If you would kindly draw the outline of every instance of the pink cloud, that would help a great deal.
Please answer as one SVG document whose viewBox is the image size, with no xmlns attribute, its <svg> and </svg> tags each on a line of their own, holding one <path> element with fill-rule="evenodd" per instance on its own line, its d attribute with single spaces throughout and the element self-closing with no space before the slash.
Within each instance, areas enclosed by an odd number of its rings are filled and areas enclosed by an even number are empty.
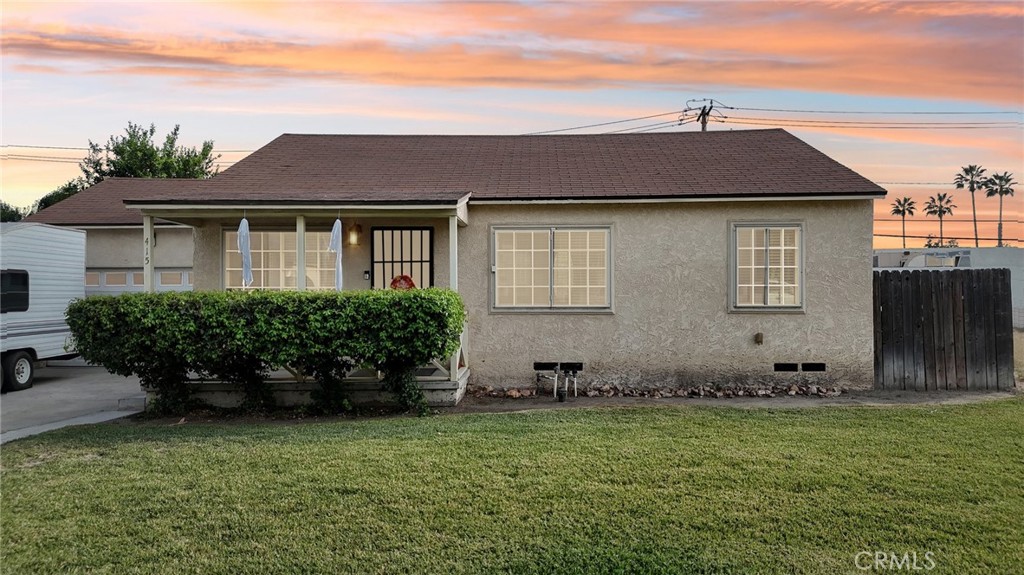
<svg viewBox="0 0 1024 575">
<path fill-rule="evenodd" d="M 4 52 L 17 59 L 44 60 L 52 67 L 62 61 L 86 62 L 120 74 L 157 73 L 208 75 L 210 70 L 253 78 L 291 76 L 417 86 L 499 86 L 570 89 L 631 85 L 679 86 L 696 84 L 966 100 L 1019 105 L 1024 88 L 1024 73 L 1019 64 L 1024 48 L 1024 6 L 997 4 L 806 4 L 740 3 L 679 5 L 688 13 L 652 21 L 649 15 L 667 11 L 672 5 L 640 3 L 468 4 L 431 3 L 392 5 L 354 3 L 301 5 L 258 2 L 214 6 L 188 5 L 189 27 L 172 16 L 163 31 L 47 22 L 19 13 L 5 25 Z M 228 33 L 210 30 L 214 14 L 236 23 Z M 155 22 L 169 17 L 159 6 L 144 12 Z"/>
</svg>

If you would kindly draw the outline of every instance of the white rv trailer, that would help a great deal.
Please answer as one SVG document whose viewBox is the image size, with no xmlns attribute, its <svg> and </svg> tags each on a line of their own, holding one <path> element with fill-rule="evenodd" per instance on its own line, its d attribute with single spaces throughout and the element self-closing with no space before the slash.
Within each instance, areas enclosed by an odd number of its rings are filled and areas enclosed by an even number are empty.
<svg viewBox="0 0 1024 575">
<path fill-rule="evenodd" d="M 0 355 L 3 378 L 2 385 L 5 390 L 14 391 L 31 387 L 34 377 L 35 363 L 50 359 L 66 359 L 78 355 L 69 347 L 70 331 L 65 320 L 65 310 L 72 300 L 84 297 L 85 251 L 85 235 L 84 231 L 33 223 L 15 222 L 0 224 L 0 272 L 2 287 L 0 297 Z"/>
</svg>

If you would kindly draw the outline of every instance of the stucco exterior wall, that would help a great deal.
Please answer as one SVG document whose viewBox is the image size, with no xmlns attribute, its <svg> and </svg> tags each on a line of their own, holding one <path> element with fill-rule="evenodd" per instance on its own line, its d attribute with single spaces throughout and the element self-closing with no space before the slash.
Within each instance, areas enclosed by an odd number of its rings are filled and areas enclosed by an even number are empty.
<svg viewBox="0 0 1024 575">
<path fill-rule="evenodd" d="M 408 227 L 433 227 L 434 286 L 439 287 L 450 286 L 448 248 L 448 220 L 435 218 L 343 218 L 344 226 L 359 224 L 362 229 L 359 245 L 349 245 L 347 234 L 343 243 L 343 281 L 345 289 L 370 289 L 371 281 L 364 279 L 364 272 L 371 269 L 370 241 L 371 228 L 375 226 Z M 237 230 L 238 220 L 212 220 L 197 228 L 193 262 L 194 290 L 219 290 L 224 288 L 223 275 L 224 232 Z M 250 230 L 295 230 L 295 219 L 263 220 L 254 216 L 249 218 Z M 335 220 L 307 218 L 306 231 L 330 231 Z"/>
<path fill-rule="evenodd" d="M 96 269 L 143 268 L 143 234 L 142 227 L 127 229 L 86 229 L 86 267 Z M 191 268 L 193 253 L 193 230 L 189 228 L 159 228 L 155 229 L 156 242 L 153 252 L 155 266 L 159 268 Z"/>
<path fill-rule="evenodd" d="M 871 388 L 873 380 L 871 291 L 872 201 L 853 201 L 694 203 L 607 205 L 469 206 L 469 226 L 459 229 L 459 289 L 467 305 L 471 383 L 500 387 L 527 386 L 535 382 L 534 361 L 583 361 L 583 382 L 648 386 L 710 384 L 750 385 L 799 379 L 849 388 Z M 491 226 L 514 225 L 588 225 L 611 226 L 613 309 L 612 313 L 506 313 L 491 311 Z M 797 313 L 729 313 L 730 222 L 799 222 L 804 226 L 804 311 Z M 344 245 L 345 289 L 369 289 L 362 271 L 370 269 L 370 228 L 376 225 L 430 226 L 434 228 L 435 286 L 449 286 L 447 219 L 371 219 L 345 220 L 346 224 L 360 223 L 364 233 L 359 246 Z M 194 284 L 196 290 L 223 290 L 223 231 L 237 229 L 237 220 L 212 221 L 195 229 Z M 774 363 L 825 362 L 825 373 L 775 373 Z M 251 229 L 294 229 L 294 220 L 264 221 L 250 217 Z M 308 220 L 307 230 L 329 230 L 333 220 Z M 764 333 L 764 343 L 756 345 L 753 334 Z"/>
<path fill-rule="evenodd" d="M 694 203 L 609 205 L 470 206 L 470 226 L 459 231 L 459 285 L 468 309 L 471 383 L 500 387 L 525 386 L 534 382 L 533 361 L 583 361 L 585 381 L 643 386 L 697 384 L 754 384 L 795 378 L 853 388 L 870 388 L 873 382 L 872 329 L 872 201 Z M 611 225 L 614 313 L 596 314 L 550 313 L 503 313 L 490 311 L 491 261 L 491 225 Z M 802 222 L 804 237 L 805 310 L 801 313 L 729 313 L 729 239 L 731 221 Z M 826 362 L 826 373 L 774 373 L 775 362 Z M 754 334 L 764 333 L 764 344 L 755 344 Z"/>
</svg>

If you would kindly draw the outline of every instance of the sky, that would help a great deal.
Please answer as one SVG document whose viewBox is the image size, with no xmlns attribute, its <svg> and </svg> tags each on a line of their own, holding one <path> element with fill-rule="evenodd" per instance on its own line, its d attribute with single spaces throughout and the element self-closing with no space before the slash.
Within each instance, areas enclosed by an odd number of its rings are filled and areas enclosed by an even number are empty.
<svg viewBox="0 0 1024 575">
<path fill-rule="evenodd" d="M 615 130 L 692 131 L 698 124 L 677 125 L 679 112 L 714 99 L 717 109 L 709 130 L 782 127 L 888 190 L 888 198 L 875 202 L 875 248 L 901 247 L 900 220 L 889 214 L 893 199 L 910 196 L 919 206 L 907 223 L 907 236 L 938 235 L 938 221 L 922 213 L 929 195 L 952 193 L 957 209 L 945 220 L 945 235 L 973 246 L 970 194 L 951 185 L 960 167 L 978 163 L 992 173 L 1010 172 L 1024 182 L 1024 2 L 725 2 L 497 1 L 185 2 L 9 2 L 2 3 L 2 199 L 22 208 L 76 176 L 89 141 L 102 143 L 132 123 L 156 126 L 159 137 L 180 124 L 182 144 L 196 146 L 213 139 L 222 170 L 282 133 L 412 134 L 524 134 L 651 116 L 656 117 L 559 133 L 599 133 Z M 1003 203 L 1004 235 L 1010 245 L 1024 246 L 1024 184 Z M 979 192 L 975 197 L 982 245 L 995 245 L 999 202 Z M 907 246 L 921 246 L 925 239 L 910 237 Z"/>
</svg>

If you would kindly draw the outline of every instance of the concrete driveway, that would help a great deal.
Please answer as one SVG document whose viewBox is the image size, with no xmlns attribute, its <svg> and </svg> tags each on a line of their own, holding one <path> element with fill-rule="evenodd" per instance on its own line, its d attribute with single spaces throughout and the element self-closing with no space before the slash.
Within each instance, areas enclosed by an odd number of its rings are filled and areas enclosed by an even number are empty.
<svg viewBox="0 0 1024 575">
<path fill-rule="evenodd" d="M 33 387 L 27 390 L 2 394 L 0 398 L 0 443 L 69 425 L 100 422 L 136 413 L 143 409 L 145 396 L 136 377 L 126 378 L 108 373 L 105 369 L 98 367 L 61 367 L 41 368 L 37 370 Z"/>
</svg>

